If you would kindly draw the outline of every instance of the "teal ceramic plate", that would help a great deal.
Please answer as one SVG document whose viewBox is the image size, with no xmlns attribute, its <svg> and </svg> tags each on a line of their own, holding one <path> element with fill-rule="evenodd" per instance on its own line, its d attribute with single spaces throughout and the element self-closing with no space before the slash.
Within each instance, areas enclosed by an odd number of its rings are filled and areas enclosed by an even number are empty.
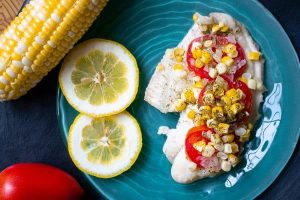
<svg viewBox="0 0 300 200">
<path fill-rule="evenodd" d="M 251 199 L 257 196 L 270 185 L 279 174 L 289 159 L 297 143 L 299 136 L 299 119 L 300 108 L 297 88 L 300 84 L 299 74 L 300 76 L 299 60 L 291 42 L 282 28 L 269 11 L 256 1 L 224 0 L 135 0 L 129 1 L 111 0 L 102 14 L 82 40 L 97 37 L 115 40 L 125 45 L 136 57 L 140 71 L 140 86 L 138 96 L 134 102 L 127 110 L 137 118 L 141 126 L 143 134 L 143 146 L 141 154 L 132 169 L 113 179 L 100 179 L 86 175 L 88 180 L 101 195 L 108 199 L 170 199 L 174 200 L 191 199 Z M 229 13 L 245 25 L 259 45 L 266 60 L 265 71 L 265 84 L 268 90 L 265 95 L 265 101 L 260 110 L 262 117 L 257 123 L 252 140 L 247 144 L 243 161 L 232 172 L 223 174 L 217 177 L 203 180 L 187 185 L 182 185 L 173 181 L 170 175 L 170 164 L 162 153 L 162 148 L 165 138 L 156 134 L 158 127 L 164 125 L 175 126 L 178 116 L 174 114 L 164 115 L 143 101 L 144 92 L 156 65 L 160 60 L 166 48 L 174 47 L 183 37 L 192 24 L 191 16 L 196 11 L 205 14 L 216 11 Z M 64 140 L 66 141 L 70 125 L 78 113 L 68 104 L 58 88 L 57 108 L 58 120 Z"/>
</svg>

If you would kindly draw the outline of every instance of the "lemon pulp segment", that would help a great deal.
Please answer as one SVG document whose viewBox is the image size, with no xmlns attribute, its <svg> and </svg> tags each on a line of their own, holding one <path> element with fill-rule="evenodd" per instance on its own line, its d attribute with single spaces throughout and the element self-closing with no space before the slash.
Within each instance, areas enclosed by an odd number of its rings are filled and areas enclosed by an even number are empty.
<svg viewBox="0 0 300 200">
<path fill-rule="evenodd" d="M 83 100 L 88 100 L 90 104 L 95 105 L 99 105 L 103 103 L 112 103 L 117 100 L 119 95 L 124 93 L 128 87 L 127 75 L 127 71 L 126 66 L 124 62 L 120 61 L 114 53 L 108 53 L 106 54 L 99 50 L 96 50 L 91 52 L 86 56 L 79 58 L 76 64 L 75 69 L 72 73 L 72 81 L 75 86 L 75 92 L 78 97 Z"/>
<path fill-rule="evenodd" d="M 113 160 L 117 159 L 122 154 L 122 150 L 124 150 L 126 139 L 124 133 L 126 130 L 126 126 L 117 123 L 113 118 L 109 117 L 105 118 L 101 118 L 92 120 L 90 125 L 85 126 L 82 131 L 82 135 L 81 146 L 87 154 L 87 159 L 91 162 L 97 164 L 102 164 L 107 165 L 111 164 Z"/>
</svg>

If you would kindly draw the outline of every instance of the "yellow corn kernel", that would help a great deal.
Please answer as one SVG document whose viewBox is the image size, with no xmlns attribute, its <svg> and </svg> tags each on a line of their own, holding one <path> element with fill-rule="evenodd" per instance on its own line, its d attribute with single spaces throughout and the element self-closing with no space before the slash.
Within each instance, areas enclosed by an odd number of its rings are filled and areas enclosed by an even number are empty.
<svg viewBox="0 0 300 200">
<path fill-rule="evenodd" d="M 240 103 L 235 103 L 231 105 L 230 108 L 230 109 L 235 115 L 244 109 L 244 106 Z"/>
<path fill-rule="evenodd" d="M 221 169 L 226 172 L 229 172 L 231 170 L 231 166 L 230 162 L 223 160 L 222 159 L 221 165 Z"/>
<path fill-rule="evenodd" d="M 218 125 L 218 121 L 214 119 L 208 119 L 206 122 L 207 127 L 212 128 L 216 128 Z"/>
<path fill-rule="evenodd" d="M 214 68 L 209 68 L 209 76 L 214 79 L 215 78 L 217 77 L 218 73 L 218 71 Z"/>
<path fill-rule="evenodd" d="M 238 80 L 246 84 L 247 86 L 247 81 L 248 83 L 247 78 L 243 77 L 239 77 Z"/>
<path fill-rule="evenodd" d="M 184 102 L 185 101 L 180 99 L 176 101 L 175 104 L 175 110 L 179 112 L 183 111 L 186 107 L 186 103 Z"/>
<path fill-rule="evenodd" d="M 212 46 L 213 42 L 212 40 L 206 40 L 205 42 L 204 40 L 203 46 L 207 48 Z"/>
<path fill-rule="evenodd" d="M 174 56 L 183 56 L 185 52 L 186 51 L 182 48 L 176 48 L 174 51 Z"/>
<path fill-rule="evenodd" d="M 234 54 L 232 53 L 237 52 L 236 46 L 234 44 L 230 43 L 226 45 L 223 47 L 223 52 L 227 54 Z"/>
<path fill-rule="evenodd" d="M 203 51 L 202 53 L 201 60 L 204 64 L 209 64 L 212 60 L 213 59 L 211 54 L 207 51 Z"/>
<path fill-rule="evenodd" d="M 230 143 L 232 152 L 233 154 L 238 152 L 239 150 L 239 148 L 237 144 L 235 143 Z"/>
<path fill-rule="evenodd" d="M 221 100 L 222 104 L 227 105 L 225 106 L 230 106 L 232 102 L 231 103 L 231 99 L 227 96 L 226 97 L 225 95 L 221 97 Z"/>
<path fill-rule="evenodd" d="M 213 93 L 216 98 L 219 98 L 223 96 L 225 92 L 223 87 L 220 85 L 216 83 L 214 83 L 213 86 L 212 90 L 213 88 Z"/>
<path fill-rule="evenodd" d="M 215 152 L 215 150 L 213 146 L 211 145 L 206 145 L 202 151 L 202 156 L 207 157 L 211 157 Z"/>
<path fill-rule="evenodd" d="M 175 70 L 184 70 L 184 68 L 183 64 L 179 63 L 176 63 L 173 68 Z"/>
<path fill-rule="evenodd" d="M 236 58 L 238 55 L 238 51 L 236 50 L 234 51 L 233 51 L 227 54 L 227 56 L 229 56 L 231 58 Z"/>
<path fill-rule="evenodd" d="M 243 136 L 246 132 L 246 129 L 242 126 L 243 127 L 239 127 L 235 129 L 235 135 L 239 136 Z"/>
<path fill-rule="evenodd" d="M 4 72 L 2 75 L 3 79 L 2 77 L 1 82 L 5 84 L 7 81 L 7 83 L 13 80 L 14 79 L 10 76 L 9 76 L 7 72 Z M 10 86 L 10 84 L 6 84 L 6 86 Z"/>
<path fill-rule="evenodd" d="M 193 144 L 193 146 L 196 150 L 197 148 L 197 151 L 202 152 L 204 149 L 206 145 L 206 142 L 202 140 L 199 141 Z"/>
<path fill-rule="evenodd" d="M 159 71 L 163 71 L 164 69 L 164 67 L 161 63 L 157 65 L 157 70 Z"/>
<path fill-rule="evenodd" d="M 192 54 L 194 59 L 201 58 L 202 56 L 202 50 L 200 49 L 196 49 L 192 51 Z"/>
<path fill-rule="evenodd" d="M 224 116 L 223 108 L 219 106 L 215 106 L 217 107 L 213 107 L 212 110 L 212 117 L 215 119 L 223 118 Z"/>
<path fill-rule="evenodd" d="M 221 87 L 225 89 L 225 87 L 226 89 L 228 85 L 227 81 L 223 80 L 225 79 L 220 76 L 218 76 L 215 81 L 215 84 L 217 84 Z"/>
<path fill-rule="evenodd" d="M 198 19 L 198 17 L 197 13 L 194 13 L 192 19 L 193 17 L 193 21 L 196 23 Z"/>
<path fill-rule="evenodd" d="M 189 103 L 195 104 L 196 103 L 196 99 L 194 95 L 194 91 L 192 89 L 188 89 L 184 91 L 182 96 L 184 100 L 185 100 Z"/>
<path fill-rule="evenodd" d="M 215 104 L 215 99 L 213 94 L 209 92 L 205 92 L 205 93 L 202 98 L 203 103 L 206 105 L 211 105 Z"/>
<path fill-rule="evenodd" d="M 193 77 L 192 80 L 194 83 L 197 82 L 198 82 L 202 79 L 200 77 L 196 75 L 196 76 Z"/>
<path fill-rule="evenodd" d="M 207 32 L 209 30 L 209 26 L 204 24 L 203 24 L 199 26 L 199 29 L 203 32 Z"/>
<path fill-rule="evenodd" d="M 250 131 L 251 129 L 252 131 L 253 125 L 252 123 L 248 123 L 247 127 Z"/>
<path fill-rule="evenodd" d="M 200 68 L 202 68 L 204 65 L 200 58 L 197 58 L 195 61 L 195 67 Z"/>
<path fill-rule="evenodd" d="M 248 129 L 247 129 L 245 134 L 240 137 L 239 140 L 241 142 L 245 142 L 249 140 L 251 131 Z"/>
<path fill-rule="evenodd" d="M 234 103 L 240 101 L 242 97 L 240 95 L 237 91 L 237 90 L 233 88 L 227 91 L 226 92 L 226 96 L 230 98 L 231 102 Z"/>
<path fill-rule="evenodd" d="M 210 140 L 211 138 L 211 142 L 215 145 L 216 144 L 221 144 L 222 142 L 221 138 L 219 134 L 212 134 Z"/>
<path fill-rule="evenodd" d="M 213 146 L 213 143 L 211 141 L 206 144 L 209 145 Z M 212 134 L 209 134 L 210 137 L 208 138 L 210 138 Z"/>
<path fill-rule="evenodd" d="M 232 149 L 231 144 L 227 143 L 225 143 L 224 146 L 224 153 L 228 154 L 232 153 Z"/>
<path fill-rule="evenodd" d="M 197 114 L 196 113 L 195 118 L 193 121 L 194 125 L 197 126 L 201 126 L 205 124 L 204 120 L 201 119 L 199 114 Z"/>
<path fill-rule="evenodd" d="M 255 90 L 257 87 L 257 83 L 255 79 L 248 79 L 247 82 L 248 89 L 249 88 L 253 90 Z"/>
<path fill-rule="evenodd" d="M 194 119 L 195 117 L 196 112 L 194 110 L 190 110 L 187 114 L 187 117 L 190 119 Z"/>
<path fill-rule="evenodd" d="M 53 49 L 50 45 L 49 46 L 48 44 L 44 46 L 44 50 L 49 53 L 51 53 Z"/>
<path fill-rule="evenodd" d="M 219 75 L 225 74 L 227 71 L 228 70 L 226 65 L 223 63 L 218 63 L 216 66 L 216 68 L 218 72 Z"/>
<path fill-rule="evenodd" d="M 229 31 L 229 27 L 226 25 L 225 25 L 219 30 L 224 33 L 225 32 Z"/>
<path fill-rule="evenodd" d="M 230 134 L 222 136 L 222 141 L 225 143 L 229 143 L 233 142 L 234 138 L 234 135 L 233 134 Z"/>
<path fill-rule="evenodd" d="M 11 59 L 14 60 L 21 60 L 22 58 L 23 57 L 19 54 L 15 52 L 13 54 L 12 52 Z"/>
<path fill-rule="evenodd" d="M 201 106 L 199 109 L 199 113 L 201 121 L 202 120 L 206 120 L 211 118 L 211 107 L 209 106 Z"/>
<path fill-rule="evenodd" d="M 183 60 L 183 56 L 175 56 L 175 60 L 178 62 L 182 62 Z"/>
<path fill-rule="evenodd" d="M 180 48 L 176 48 L 174 51 L 174 56 L 176 61 L 178 62 L 182 62 L 184 53 L 185 53 L 184 49 Z"/>
<path fill-rule="evenodd" d="M 245 96 L 244 92 L 240 89 L 236 89 L 236 91 L 240 98 L 241 99 Z"/>
<path fill-rule="evenodd" d="M 204 88 L 204 85 L 202 81 L 198 81 L 194 83 L 194 87 L 196 88 L 200 88 L 200 89 Z"/>
<path fill-rule="evenodd" d="M 5 87 L 4 82 L 3 84 L 0 80 L 0 88 L 2 91 Z"/>
<path fill-rule="evenodd" d="M 261 53 L 257 51 L 253 51 L 249 53 L 249 59 L 255 61 L 259 60 L 261 55 Z"/>
<path fill-rule="evenodd" d="M 228 134 L 230 125 L 225 123 L 219 123 L 217 129 L 218 132 L 222 134 Z"/>
<path fill-rule="evenodd" d="M 227 56 L 224 56 L 221 60 L 221 62 L 227 66 L 231 66 L 234 62 L 234 61 L 231 57 Z"/>
<path fill-rule="evenodd" d="M 233 154 L 229 154 L 228 156 L 228 160 L 233 167 L 237 165 L 235 164 L 238 164 L 239 161 L 238 157 Z"/>
<path fill-rule="evenodd" d="M 229 109 L 226 105 L 226 110 L 227 118 L 229 121 L 233 121 L 237 118 L 235 118 L 235 114 L 230 110 L 230 106 Z"/>
<path fill-rule="evenodd" d="M 222 143 L 218 144 L 214 144 L 214 147 L 217 151 L 222 152 L 224 151 L 224 144 Z M 227 157 L 226 156 L 226 158 L 227 158 Z"/>
<path fill-rule="evenodd" d="M 221 27 L 218 23 L 217 25 L 213 25 L 212 28 L 212 33 L 215 33 L 219 31 L 222 27 L 222 25 Z"/>
</svg>

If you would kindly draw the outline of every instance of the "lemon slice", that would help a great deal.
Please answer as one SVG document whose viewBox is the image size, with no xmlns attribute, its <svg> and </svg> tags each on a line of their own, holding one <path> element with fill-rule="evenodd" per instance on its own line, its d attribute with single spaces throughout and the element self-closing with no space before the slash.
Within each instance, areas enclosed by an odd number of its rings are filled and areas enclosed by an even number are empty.
<svg viewBox="0 0 300 200">
<path fill-rule="evenodd" d="M 107 116 L 119 113 L 126 109 L 133 101 L 137 93 L 139 82 L 139 75 L 136 61 L 132 54 L 122 45 L 113 41 L 98 39 L 91 39 L 80 44 L 73 48 L 64 60 L 59 75 L 59 83 L 63 93 L 69 103 L 78 111 L 85 114 L 96 117 Z"/>
<path fill-rule="evenodd" d="M 97 118 L 90 117 L 83 114 L 79 114 L 71 126 L 68 138 L 68 147 L 69 153 L 74 163 L 81 171 L 94 176 L 102 178 L 110 178 L 116 176 L 129 169 L 135 162 L 140 152 L 142 145 L 142 140 L 140 128 L 136 120 L 127 112 L 125 111 L 119 114 L 107 117 Z"/>
</svg>

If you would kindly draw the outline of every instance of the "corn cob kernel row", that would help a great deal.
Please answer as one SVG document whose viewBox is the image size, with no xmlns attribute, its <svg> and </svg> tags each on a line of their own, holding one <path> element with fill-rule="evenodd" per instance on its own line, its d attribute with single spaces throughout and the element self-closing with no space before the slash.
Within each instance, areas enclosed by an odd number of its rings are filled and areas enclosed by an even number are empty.
<svg viewBox="0 0 300 200">
<path fill-rule="evenodd" d="M 52 68 L 56 66 L 65 55 L 81 37 L 91 25 L 106 4 L 108 0 L 32 0 L 24 8 L 20 14 L 0 36 L 0 101 L 16 99 L 23 95 L 30 89 L 36 85 Z"/>
<path fill-rule="evenodd" d="M 26 91 L 25 86 L 27 85 L 24 80 L 27 80 L 27 77 L 32 71 L 30 67 L 30 61 L 27 56 L 29 52 L 38 48 L 37 43 L 33 40 L 36 40 L 36 36 L 41 28 L 43 27 L 45 19 L 48 18 L 55 8 L 55 5 L 59 2 L 51 0 L 46 5 L 44 1 L 35 1 L 30 1 L 29 8 L 26 5 L 25 11 L 26 15 L 23 15 L 23 11 L 16 20 L 12 22 L 11 26 L 9 28 L 13 27 L 10 32 L 11 38 L 9 37 L 5 38 L 9 41 L 15 41 L 14 49 L 10 50 L 9 55 L 10 62 L 6 67 L 6 72 L 2 74 L 4 80 L 8 80 L 11 84 L 6 84 L 4 88 L 6 92 L 9 92 L 4 98 L 12 99 L 15 94 L 21 94 Z M 18 35 L 18 38 L 13 38 L 14 34 Z"/>
<path fill-rule="evenodd" d="M 9 91 L 8 96 L 11 97 L 15 91 L 15 90 L 19 89 L 21 82 L 23 88 L 20 88 L 24 93 L 25 89 L 25 83 L 24 82 L 26 75 L 32 71 L 29 65 L 23 65 L 30 60 L 23 58 L 23 57 L 34 49 L 35 44 L 32 45 L 34 37 L 39 30 L 38 29 L 34 29 L 30 27 L 25 31 L 25 27 L 29 27 L 29 23 L 33 27 L 37 24 L 43 24 L 43 21 L 50 15 L 46 13 L 52 13 L 54 7 L 52 3 L 58 3 L 50 0 L 47 6 L 44 1 L 31 1 L 29 5 L 29 9 L 26 11 L 27 7 L 24 9 L 27 14 L 23 16 L 23 11 L 20 15 L 12 24 L 11 27 L 15 29 L 11 31 L 12 35 L 15 33 L 20 36 L 21 39 L 18 39 L 18 45 L 15 50 L 12 54 L 7 56 L 11 59 L 11 67 L 6 67 L 8 71 L 12 66 L 14 70 L 13 73 L 17 74 L 17 78 L 14 76 L 7 76 L 7 74 L 5 73 L 1 75 L 4 77 L 4 83 L 8 81 L 5 80 L 10 80 L 11 84 L 5 84 L 5 91 Z M 19 57 L 13 57 L 16 53 Z M 11 38 L 7 37 L 6 39 L 12 40 Z M 15 25 L 14 22 L 19 22 L 19 23 Z M 12 72 L 8 75 L 14 75 Z M 10 89 L 11 86 L 14 90 Z M 28 48 L 26 47 L 31 46 Z"/>
</svg>

